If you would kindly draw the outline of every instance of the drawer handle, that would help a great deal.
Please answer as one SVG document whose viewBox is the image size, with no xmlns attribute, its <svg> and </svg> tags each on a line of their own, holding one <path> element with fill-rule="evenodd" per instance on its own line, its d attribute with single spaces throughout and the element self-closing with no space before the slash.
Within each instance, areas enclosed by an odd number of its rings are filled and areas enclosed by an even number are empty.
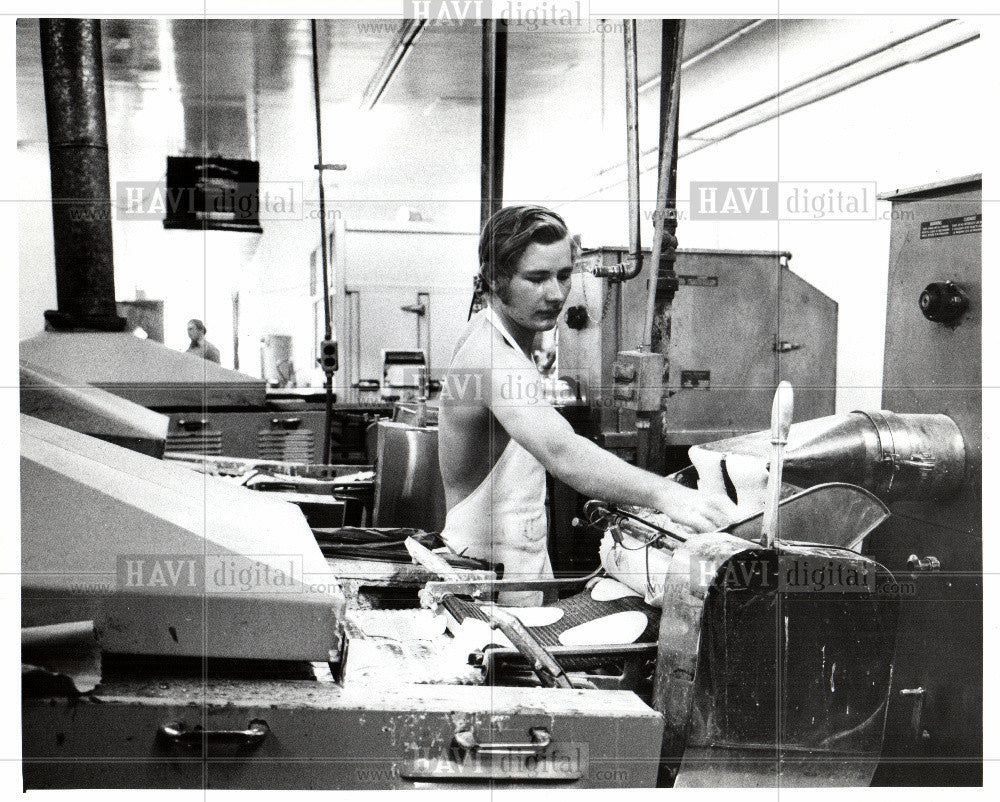
<svg viewBox="0 0 1000 802">
<path fill-rule="evenodd" d="M 539 756 L 551 745 L 551 736 L 547 729 L 541 728 L 530 728 L 531 743 L 479 743 L 471 730 L 460 731 L 454 735 L 454 742 L 459 748 L 473 754 L 488 756 Z"/>
<path fill-rule="evenodd" d="M 555 783 L 579 783 L 584 775 L 580 762 L 580 756 L 569 753 L 548 761 L 546 751 L 552 742 L 549 730 L 539 727 L 529 730 L 531 743 L 479 743 L 471 730 L 463 730 L 455 733 L 448 755 L 425 757 L 407 761 L 400 766 L 400 777 L 409 781 L 456 782 L 477 784 L 502 782 Z"/>
<path fill-rule="evenodd" d="M 926 695 L 926 690 L 922 687 L 900 689 L 900 696 L 909 697 L 913 700 L 913 706 L 911 714 L 911 725 L 915 739 L 928 738 L 930 735 L 923 735 L 924 731 L 921 722 Z"/>
<path fill-rule="evenodd" d="M 197 726 L 188 730 L 183 722 L 172 722 L 161 725 L 158 732 L 160 737 L 175 745 L 190 748 L 200 748 L 204 742 L 205 746 L 218 745 L 239 747 L 251 752 L 259 747 L 269 733 L 269 726 L 263 720 L 252 720 L 246 730 L 207 730 Z"/>
</svg>

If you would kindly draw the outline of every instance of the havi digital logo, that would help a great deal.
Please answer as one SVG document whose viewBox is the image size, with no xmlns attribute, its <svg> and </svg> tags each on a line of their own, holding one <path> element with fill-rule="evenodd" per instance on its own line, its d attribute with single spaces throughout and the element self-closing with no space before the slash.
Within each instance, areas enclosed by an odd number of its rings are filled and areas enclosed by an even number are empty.
<svg viewBox="0 0 1000 802">
<path fill-rule="evenodd" d="M 422 19 L 438 23 L 459 23 L 489 19 L 497 19 L 512 23 L 522 23 L 534 29 L 541 25 L 579 22 L 589 15 L 589 1 L 584 8 L 584 0 L 543 0 L 536 2 L 517 0 L 403 0 L 403 16 L 407 18 Z"/>
<path fill-rule="evenodd" d="M 695 220 L 726 219 L 759 220 L 776 219 L 778 210 L 777 203 L 777 182 L 691 182 L 691 204 L 690 219 Z"/>
</svg>

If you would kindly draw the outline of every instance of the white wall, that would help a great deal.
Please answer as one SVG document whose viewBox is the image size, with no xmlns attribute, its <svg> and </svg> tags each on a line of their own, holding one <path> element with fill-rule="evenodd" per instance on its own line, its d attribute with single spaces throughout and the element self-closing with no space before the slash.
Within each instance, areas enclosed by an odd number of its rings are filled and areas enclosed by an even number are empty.
<svg viewBox="0 0 1000 802">
<path fill-rule="evenodd" d="M 56 308 L 56 291 L 54 271 L 54 248 L 48 151 L 45 142 L 18 145 L 19 196 L 18 208 L 19 290 L 19 337 L 24 339 L 44 329 L 43 311 Z"/>
<path fill-rule="evenodd" d="M 166 231 L 161 220 L 124 220 L 112 217 L 116 298 L 130 301 L 141 291 L 148 298 L 164 301 L 165 345 L 184 351 L 190 343 L 185 330 L 189 318 L 201 318 L 208 328 L 208 339 L 219 348 L 223 367 L 234 366 L 232 294 L 239 291 L 245 308 L 241 315 L 240 368 L 253 375 L 259 374 L 259 323 L 254 319 L 257 278 L 249 259 L 256 244 L 256 236 L 230 232 Z M 41 75 L 30 74 L 18 76 L 18 108 L 25 123 L 20 126 L 18 148 L 19 193 L 19 333 L 22 340 L 44 329 L 43 311 L 56 308 L 56 295 L 50 177 L 47 138 L 43 114 L 26 112 L 43 101 Z M 134 89 L 117 86 L 107 92 L 111 192 L 119 181 L 163 182 L 167 155 L 176 153 L 164 124 L 163 107 L 149 101 L 137 112 L 133 105 Z"/>
</svg>

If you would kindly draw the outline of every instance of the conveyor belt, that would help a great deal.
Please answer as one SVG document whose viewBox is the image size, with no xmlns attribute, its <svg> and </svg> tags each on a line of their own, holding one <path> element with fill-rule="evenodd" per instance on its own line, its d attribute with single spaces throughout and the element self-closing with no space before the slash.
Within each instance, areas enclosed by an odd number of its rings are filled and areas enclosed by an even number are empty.
<svg viewBox="0 0 1000 802">
<path fill-rule="evenodd" d="M 590 590 L 585 590 L 575 595 L 562 599 L 549 606 L 561 609 L 565 612 L 560 620 L 546 626 L 527 626 L 528 631 L 545 647 L 560 646 L 559 634 L 581 624 L 624 611 L 640 611 L 646 615 L 648 623 L 645 629 L 635 642 L 653 644 L 657 641 L 661 610 L 646 604 L 641 598 L 632 596 L 606 601 L 597 601 L 591 598 Z M 453 596 L 443 600 L 442 604 L 451 616 L 460 624 L 467 616 L 488 622 L 489 614 L 478 605 L 470 601 Z M 587 657 L 587 647 L 580 647 L 580 655 L 573 657 L 560 656 L 560 660 L 566 668 L 582 668 L 595 662 Z M 607 658 L 599 658 L 603 663 Z"/>
</svg>

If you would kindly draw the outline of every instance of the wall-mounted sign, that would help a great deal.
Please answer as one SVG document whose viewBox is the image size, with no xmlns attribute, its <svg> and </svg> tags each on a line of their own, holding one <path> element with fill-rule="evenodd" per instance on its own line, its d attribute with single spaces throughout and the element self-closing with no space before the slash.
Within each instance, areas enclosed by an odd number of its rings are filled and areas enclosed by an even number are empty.
<svg viewBox="0 0 1000 802">
<path fill-rule="evenodd" d="M 166 212 L 163 224 L 166 229 L 228 230 L 261 233 L 259 214 L 259 162 L 255 161 L 214 157 L 167 157 Z"/>
</svg>

